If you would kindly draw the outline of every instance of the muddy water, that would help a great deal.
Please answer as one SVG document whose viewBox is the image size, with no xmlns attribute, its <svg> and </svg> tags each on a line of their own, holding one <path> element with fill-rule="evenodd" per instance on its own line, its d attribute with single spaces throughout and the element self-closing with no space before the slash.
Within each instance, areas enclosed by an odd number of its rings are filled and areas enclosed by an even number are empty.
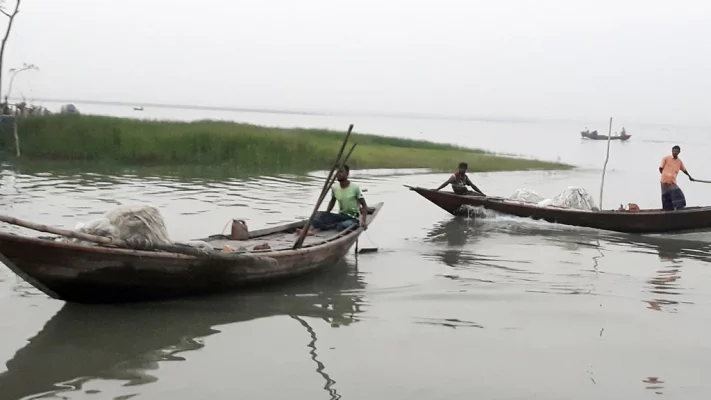
<svg viewBox="0 0 711 400">
<path fill-rule="evenodd" d="M 680 236 L 615 234 L 492 215 L 474 219 L 454 219 L 401 184 L 434 187 L 446 178 L 446 174 L 396 174 L 354 170 L 352 179 L 365 189 L 368 202 L 385 202 L 385 206 L 360 243 L 361 247 L 378 246 L 379 252 L 347 257 L 328 271 L 282 284 L 224 296 L 126 306 L 79 306 L 51 300 L 0 266 L 0 398 L 128 399 L 258 398 L 263 399 L 419 399 L 454 398 L 639 399 L 658 397 L 693 399 L 708 397 L 711 317 L 710 235 L 701 234 Z M 16 174 L 8 166 L 2 174 L 2 208 L 6 214 L 69 228 L 124 203 L 147 202 L 159 206 L 174 240 L 201 237 L 221 231 L 231 217 L 245 218 L 252 229 L 304 217 L 317 197 L 321 176 L 268 176 L 222 181 L 90 174 L 66 175 L 59 173 Z M 487 192 L 505 195 L 526 186 L 550 198 L 573 183 L 593 191 L 599 186 L 599 171 L 543 172 L 474 175 L 475 183 Z M 657 186 L 631 185 L 637 175 L 618 171 L 609 174 L 605 188 L 608 207 L 634 197 L 643 206 L 656 206 Z M 690 203 L 703 203 L 703 198 L 689 196 Z"/>
</svg>

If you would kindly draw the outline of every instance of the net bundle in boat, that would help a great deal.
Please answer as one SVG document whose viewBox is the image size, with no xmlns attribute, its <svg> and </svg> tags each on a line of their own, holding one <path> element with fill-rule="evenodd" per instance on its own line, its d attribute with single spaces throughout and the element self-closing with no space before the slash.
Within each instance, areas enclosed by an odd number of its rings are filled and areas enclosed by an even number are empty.
<svg viewBox="0 0 711 400">
<path fill-rule="evenodd" d="M 580 187 L 570 186 L 561 193 L 552 198 L 545 199 L 540 195 L 534 191 L 529 189 L 518 189 L 509 199 L 529 203 L 534 203 L 542 207 L 551 206 L 571 209 L 592 211 L 599 210 L 593 198 L 585 189 Z"/>
<path fill-rule="evenodd" d="M 544 199 L 544 197 L 534 191 L 530 189 L 518 189 L 515 193 L 509 197 L 512 201 L 513 200 L 529 203 L 538 203 Z"/>
<path fill-rule="evenodd" d="M 156 207 L 149 205 L 132 205 L 128 206 L 121 206 L 109 212 L 105 216 L 111 225 L 117 229 L 118 234 L 118 238 L 124 240 L 130 247 L 140 249 L 147 249 L 154 248 L 158 245 L 168 245 L 172 244 L 166 229 L 164 219 Z"/>
<path fill-rule="evenodd" d="M 77 231 L 94 235 L 120 239 L 126 242 L 129 247 L 137 249 L 149 249 L 154 248 L 158 245 L 169 245 L 173 244 L 168 235 L 164 220 L 158 209 L 154 206 L 143 204 L 136 205 L 123 205 L 106 213 L 103 218 L 96 219 L 84 224 L 77 225 Z M 86 243 L 76 239 L 71 240 L 75 242 Z"/>
<path fill-rule="evenodd" d="M 592 196 L 583 188 L 571 186 L 558 195 L 553 198 L 550 205 L 560 207 L 573 209 L 590 211 L 599 209 L 596 205 Z"/>
</svg>

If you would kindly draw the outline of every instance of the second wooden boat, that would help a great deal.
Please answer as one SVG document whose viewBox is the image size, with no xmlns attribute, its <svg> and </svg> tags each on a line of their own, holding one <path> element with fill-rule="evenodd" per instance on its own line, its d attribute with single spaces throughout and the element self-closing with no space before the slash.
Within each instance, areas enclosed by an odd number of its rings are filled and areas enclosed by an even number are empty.
<svg viewBox="0 0 711 400">
<path fill-rule="evenodd" d="M 412 190 L 449 213 L 453 215 L 467 214 L 467 210 L 461 208 L 466 205 L 483 208 L 505 214 L 566 225 L 599 229 L 627 233 L 675 233 L 707 230 L 711 230 L 711 207 L 688 207 L 680 210 L 666 211 L 659 209 L 640 210 L 636 212 L 612 210 L 590 211 L 548 206 L 544 206 L 496 197 L 482 196 L 463 196 L 448 192 L 407 186 Z"/>
</svg>

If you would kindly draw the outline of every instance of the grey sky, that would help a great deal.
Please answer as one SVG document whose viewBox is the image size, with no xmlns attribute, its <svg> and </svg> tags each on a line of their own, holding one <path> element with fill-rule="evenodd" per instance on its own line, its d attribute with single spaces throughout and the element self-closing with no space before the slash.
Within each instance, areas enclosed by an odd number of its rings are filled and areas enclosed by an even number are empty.
<svg viewBox="0 0 711 400">
<path fill-rule="evenodd" d="M 487 1 L 321 0 L 188 1 L 180 0 L 24 0 L 6 55 L 5 70 L 24 62 L 37 64 L 42 71 L 23 74 L 15 82 L 15 93 L 23 92 L 27 97 L 133 101 L 300 109 L 393 112 L 505 117 L 602 118 L 613 116 L 651 122 L 711 124 L 709 93 L 711 89 L 711 3 L 702 1 L 514 0 Z"/>
</svg>

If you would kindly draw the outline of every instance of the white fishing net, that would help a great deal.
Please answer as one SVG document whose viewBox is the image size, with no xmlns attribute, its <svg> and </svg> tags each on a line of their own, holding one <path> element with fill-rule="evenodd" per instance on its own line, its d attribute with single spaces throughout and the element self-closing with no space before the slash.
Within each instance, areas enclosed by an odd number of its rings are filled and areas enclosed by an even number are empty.
<svg viewBox="0 0 711 400">
<path fill-rule="evenodd" d="M 570 186 L 561 193 L 551 199 L 550 206 L 574 209 L 580 210 L 595 211 L 599 210 L 592 196 L 583 188 Z"/>
<path fill-rule="evenodd" d="M 544 199 L 544 197 L 534 191 L 530 189 L 518 189 L 514 194 L 509 197 L 512 201 L 513 200 L 529 203 L 538 203 Z"/>
<path fill-rule="evenodd" d="M 592 211 L 598 211 L 599 209 L 596 205 L 594 199 L 585 189 L 580 187 L 570 186 L 561 193 L 551 198 L 544 198 L 533 190 L 527 189 L 519 189 L 509 198 L 512 200 L 530 203 L 535 203 L 539 206 L 544 207 L 550 206 L 563 208 Z"/>
<path fill-rule="evenodd" d="M 149 249 L 154 248 L 158 245 L 173 245 L 168 235 L 164 220 L 158 209 L 151 205 L 139 204 L 137 205 L 122 205 L 108 212 L 101 218 L 77 225 L 75 230 L 79 232 L 123 240 L 129 247 L 137 249 Z M 70 239 L 74 242 L 88 243 L 77 239 Z"/>
</svg>

